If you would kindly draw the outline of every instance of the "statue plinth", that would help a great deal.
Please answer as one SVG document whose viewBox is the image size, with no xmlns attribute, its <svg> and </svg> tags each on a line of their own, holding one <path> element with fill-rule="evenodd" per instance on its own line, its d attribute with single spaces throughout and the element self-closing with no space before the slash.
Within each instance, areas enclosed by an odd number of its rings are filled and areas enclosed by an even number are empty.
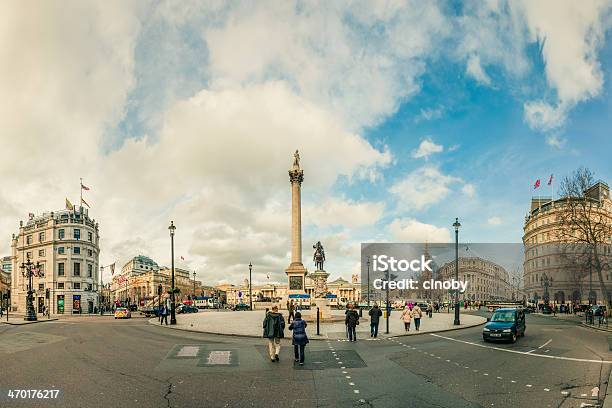
<svg viewBox="0 0 612 408">
<path fill-rule="evenodd" d="M 325 298 L 327 294 L 327 279 L 329 275 L 326 271 L 318 269 L 310 274 L 311 279 L 314 281 L 314 297 L 318 299 Z"/>
</svg>

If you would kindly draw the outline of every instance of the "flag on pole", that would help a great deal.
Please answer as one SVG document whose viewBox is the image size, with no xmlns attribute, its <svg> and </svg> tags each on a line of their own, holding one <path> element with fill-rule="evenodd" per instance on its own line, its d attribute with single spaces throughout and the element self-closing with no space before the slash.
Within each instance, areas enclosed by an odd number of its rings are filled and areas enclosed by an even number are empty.
<svg viewBox="0 0 612 408">
<path fill-rule="evenodd" d="M 66 197 L 65 201 L 66 209 L 69 210 L 74 210 L 74 206 Z"/>
<path fill-rule="evenodd" d="M 115 265 L 115 263 L 114 263 L 110 265 L 111 275 L 114 275 Z"/>
<path fill-rule="evenodd" d="M 32 214 L 31 211 L 28 215 L 29 220 L 32 220 L 34 217 L 35 216 L 33 212 Z"/>
<path fill-rule="evenodd" d="M 90 189 L 90 188 L 86 186 L 81 183 L 81 189 L 87 191 L 91 190 Z"/>
<path fill-rule="evenodd" d="M 82 198 L 81 199 L 81 204 L 83 204 L 87 206 L 89 208 L 91 208 L 89 204 Z"/>
<path fill-rule="evenodd" d="M 186 259 L 182 256 L 180 256 L 180 259 L 184 261 Z"/>
<path fill-rule="evenodd" d="M 553 174 L 551 174 L 549 180 L 547 184 L 550 186 L 551 184 L 552 186 L 553 178 Z"/>
<path fill-rule="evenodd" d="M 540 179 L 537 179 L 534 185 L 534 189 L 536 189 L 540 187 Z"/>
</svg>

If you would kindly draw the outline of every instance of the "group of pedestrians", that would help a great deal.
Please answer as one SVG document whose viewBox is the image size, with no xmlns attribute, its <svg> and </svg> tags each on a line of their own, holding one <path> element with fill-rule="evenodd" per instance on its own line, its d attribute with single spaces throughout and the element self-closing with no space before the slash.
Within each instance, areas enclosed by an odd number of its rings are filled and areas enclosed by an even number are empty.
<svg viewBox="0 0 612 408">
<path fill-rule="evenodd" d="M 421 320 L 423 313 L 420 307 L 416 303 L 413 307 L 410 303 L 410 305 L 406 305 L 400 317 L 400 319 L 404 322 L 405 332 L 410 332 L 410 326 L 413 319 L 414 321 L 414 327 L 416 331 L 419 331 L 420 327 Z M 428 306 L 427 314 L 431 319 L 431 311 Z"/>
<path fill-rule="evenodd" d="M 280 362 L 279 358 L 281 343 L 281 339 L 284 338 L 285 321 L 282 315 L 278 310 L 278 306 L 274 305 L 271 311 L 267 311 L 263 323 L 263 337 L 268 339 L 268 350 L 271 362 Z M 302 366 L 304 365 L 305 351 L 305 347 L 309 342 L 306 332 L 307 323 L 303 320 L 300 312 L 295 312 L 292 317 L 294 318 L 288 328 L 293 332 L 292 337 L 292 344 L 294 347 L 294 352 L 295 362 Z"/>
</svg>

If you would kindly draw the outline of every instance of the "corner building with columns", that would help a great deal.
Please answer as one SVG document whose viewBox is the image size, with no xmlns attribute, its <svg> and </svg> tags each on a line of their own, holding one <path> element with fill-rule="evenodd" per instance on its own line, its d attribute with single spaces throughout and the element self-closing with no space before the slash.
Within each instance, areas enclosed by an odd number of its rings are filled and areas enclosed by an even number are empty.
<svg viewBox="0 0 612 408">
<path fill-rule="evenodd" d="M 28 283 L 28 279 L 23 276 L 21 265 L 29 259 L 33 264 L 40 263 L 40 271 L 44 276 L 32 278 L 34 295 L 34 307 L 37 314 L 42 313 L 45 306 L 49 309 L 51 314 L 93 313 L 98 304 L 99 264 L 99 226 L 95 219 L 90 218 L 88 209 L 76 206 L 74 210 L 64 210 L 46 213 L 33 217 L 26 222 L 21 221 L 18 234 L 12 236 L 12 249 L 11 310 L 21 313 L 25 312 Z"/>
</svg>

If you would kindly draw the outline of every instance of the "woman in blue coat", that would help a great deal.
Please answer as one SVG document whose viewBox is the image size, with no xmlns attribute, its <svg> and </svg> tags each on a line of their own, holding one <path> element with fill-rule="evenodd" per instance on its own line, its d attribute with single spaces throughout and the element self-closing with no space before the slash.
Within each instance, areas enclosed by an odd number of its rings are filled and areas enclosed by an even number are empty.
<svg viewBox="0 0 612 408">
<path fill-rule="evenodd" d="M 309 341 L 306 332 L 306 328 L 307 324 L 301 317 L 301 313 L 296 311 L 294 321 L 290 325 L 288 329 L 293 331 L 292 341 L 293 347 L 294 345 L 295 362 L 299 362 L 299 366 L 303 366 L 304 360 L 305 346 Z"/>
</svg>

